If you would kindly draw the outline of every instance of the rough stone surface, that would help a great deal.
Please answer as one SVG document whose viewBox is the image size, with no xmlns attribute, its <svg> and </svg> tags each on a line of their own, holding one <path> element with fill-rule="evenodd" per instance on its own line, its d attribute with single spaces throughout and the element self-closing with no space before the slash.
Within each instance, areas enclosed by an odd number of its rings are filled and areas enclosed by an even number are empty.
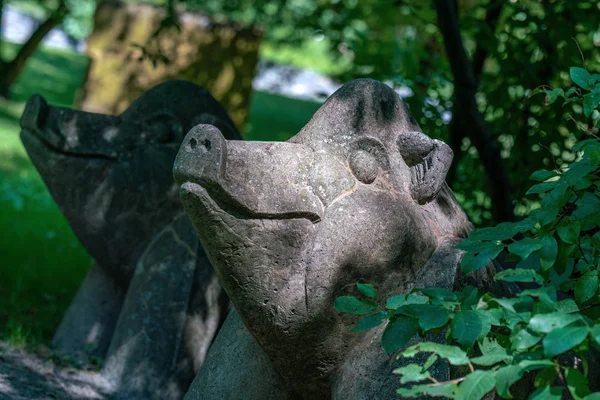
<svg viewBox="0 0 600 400">
<path fill-rule="evenodd" d="M 249 333 L 268 357 L 286 385 L 288 398 L 325 399 L 396 398 L 384 388 L 388 376 L 380 371 L 391 369 L 390 358 L 384 354 L 377 339 L 378 332 L 358 334 L 349 331 L 358 318 L 336 312 L 332 305 L 337 296 L 356 293 L 354 283 L 361 280 L 376 285 L 380 299 L 410 290 L 417 284 L 454 287 L 459 269 L 460 252 L 452 245 L 467 234 L 472 227 L 444 180 L 453 155 L 448 146 L 423 134 L 407 107 L 393 90 L 377 81 L 362 79 L 347 84 L 330 97 L 303 129 L 286 143 L 227 141 L 215 126 L 203 125 L 195 126 L 185 138 L 175 162 L 174 175 L 181 188 L 182 201 L 207 253 Z M 213 372 L 220 367 L 210 358 L 204 366 L 220 382 L 194 388 L 188 395 L 188 400 L 220 398 L 219 385 L 227 385 L 233 399 L 260 399 L 266 388 L 254 385 L 248 390 L 232 378 Z M 217 360 L 220 365 L 234 364 L 268 387 L 276 386 L 268 364 L 247 371 L 237 356 L 220 347 L 234 347 L 229 340 L 216 341 L 211 352 L 224 355 Z M 362 365 L 362 384 L 352 375 L 356 365 Z M 231 327 L 225 327 L 218 336 L 232 337 Z M 441 366 L 439 373 L 447 377 L 448 369 Z M 251 339 L 237 339 L 247 344 Z"/>
<path fill-rule="evenodd" d="M 284 383 L 270 360 L 255 341 L 239 318 L 236 310 L 232 309 L 221 330 L 223 334 L 218 335 L 208 353 L 205 362 L 206 367 L 201 368 L 186 395 L 185 400 L 209 399 L 222 400 L 253 398 L 265 400 L 284 400 L 288 398 Z"/>
<path fill-rule="evenodd" d="M 41 96 L 34 96 L 29 100 L 21 120 L 21 138 L 33 162 L 77 237 L 96 261 L 75 297 L 52 341 L 58 354 L 69 355 L 82 362 L 88 354 L 107 359 L 104 374 L 117 384 L 117 394 L 126 393 L 128 398 L 181 398 L 199 367 L 216 332 L 226 315 L 228 302 L 183 210 L 171 172 L 174 159 L 185 132 L 198 123 L 215 124 L 231 139 L 241 138 L 234 125 L 218 102 L 203 88 L 186 81 L 169 81 L 148 91 L 119 116 L 109 116 L 49 106 Z M 169 397 L 158 389 L 168 389 Z"/>
</svg>

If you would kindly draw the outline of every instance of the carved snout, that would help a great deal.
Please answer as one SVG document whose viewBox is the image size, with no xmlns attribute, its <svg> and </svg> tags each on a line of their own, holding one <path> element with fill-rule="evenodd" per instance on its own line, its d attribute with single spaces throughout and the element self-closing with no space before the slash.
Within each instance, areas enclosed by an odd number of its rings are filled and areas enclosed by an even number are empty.
<svg viewBox="0 0 600 400">
<path fill-rule="evenodd" d="M 227 141 L 216 127 L 209 125 L 197 125 L 188 133 L 181 146 L 174 165 L 174 178 L 179 186 L 190 183 L 202 186 L 216 202 L 228 212 L 240 213 L 253 218 L 275 219 L 306 218 L 314 222 L 319 221 L 323 213 L 324 207 L 319 197 L 315 194 L 310 182 L 314 169 L 314 155 L 312 150 L 304 145 L 285 142 L 261 142 Z"/>
<path fill-rule="evenodd" d="M 119 134 L 119 130 L 121 121 L 119 117 L 93 113 L 59 107 L 50 106 L 42 96 L 33 95 L 28 101 L 21 119 L 20 124 L 25 137 L 29 136 L 26 141 L 31 140 L 33 136 L 58 152 L 81 156 L 87 156 L 114 159 L 122 148 L 126 147 Z"/>
<path fill-rule="evenodd" d="M 36 94 L 29 99 L 27 103 L 20 122 L 21 128 L 32 132 L 40 128 L 39 127 L 44 125 L 49 112 L 49 107 L 45 99 L 41 96 Z"/>
<path fill-rule="evenodd" d="M 212 125 L 201 124 L 192 128 L 185 138 L 180 148 L 174 164 L 174 177 L 176 182 L 180 185 L 188 181 L 199 183 L 204 185 L 217 182 L 221 178 L 227 157 L 227 143 L 219 129 Z"/>
<path fill-rule="evenodd" d="M 31 96 L 26 105 L 20 121 L 20 125 L 22 130 L 34 135 L 46 143 L 54 148 L 63 148 L 65 139 L 53 129 L 46 129 L 47 123 L 51 112 L 51 108 L 43 97 L 38 94 Z"/>
</svg>

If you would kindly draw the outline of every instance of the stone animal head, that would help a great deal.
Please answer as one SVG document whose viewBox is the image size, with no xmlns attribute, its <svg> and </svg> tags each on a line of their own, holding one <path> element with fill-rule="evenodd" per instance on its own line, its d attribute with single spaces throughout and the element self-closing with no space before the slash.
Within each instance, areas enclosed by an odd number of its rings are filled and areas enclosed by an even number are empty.
<svg viewBox="0 0 600 400">
<path fill-rule="evenodd" d="M 328 381 L 358 336 L 348 332 L 353 322 L 337 314 L 333 308 L 334 299 L 360 280 L 375 284 L 383 297 L 410 290 L 417 274 L 437 248 L 442 238 L 463 236 L 471 226 L 444 181 L 453 156 L 450 148 L 440 141 L 431 139 L 424 134 L 401 99 L 392 89 L 377 81 L 362 79 L 346 84 L 330 98 L 299 133 L 286 143 L 226 141 L 219 129 L 208 125 L 195 126 L 185 138 L 175 163 L 174 175 L 181 188 L 182 201 L 224 287 L 249 330 L 295 392 L 325 395 L 328 391 Z"/>
<path fill-rule="evenodd" d="M 114 273 L 123 284 L 129 281 L 137 260 L 146 242 L 181 209 L 178 191 L 172 179 L 172 165 L 185 132 L 198 123 L 214 124 L 230 139 L 240 139 L 235 127 L 221 106 L 205 89 L 187 81 L 168 81 L 146 92 L 118 117 L 49 106 L 42 96 L 34 95 L 28 102 L 21 120 L 21 138 L 30 157 L 79 240 L 93 257 Z"/>
</svg>

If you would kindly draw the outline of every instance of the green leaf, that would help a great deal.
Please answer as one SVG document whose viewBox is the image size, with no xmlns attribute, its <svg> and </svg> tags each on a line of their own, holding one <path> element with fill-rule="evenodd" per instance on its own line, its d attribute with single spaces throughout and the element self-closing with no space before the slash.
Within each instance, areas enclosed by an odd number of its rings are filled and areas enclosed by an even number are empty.
<svg viewBox="0 0 600 400">
<path fill-rule="evenodd" d="M 459 343 L 466 346 L 472 347 L 475 341 L 484 329 L 484 325 L 482 320 L 478 313 L 470 310 L 467 310 L 456 313 L 451 324 L 451 329 L 452 337 Z"/>
<path fill-rule="evenodd" d="M 438 360 L 438 356 L 436 354 L 432 353 L 428 358 L 423 366 L 423 370 L 427 370 Z"/>
<path fill-rule="evenodd" d="M 551 313 L 539 314 L 532 317 L 529 322 L 529 327 L 535 332 L 548 333 L 558 328 L 562 328 L 581 319 L 581 316 L 576 314 L 570 314 L 560 311 Z"/>
<path fill-rule="evenodd" d="M 496 353 L 508 354 L 506 349 L 500 344 L 498 340 L 488 337 L 484 337 L 478 344 L 482 354 L 485 355 L 498 354 Z"/>
<path fill-rule="evenodd" d="M 374 287 L 374 286 L 370 284 L 356 283 L 357 287 L 360 292 L 364 295 L 371 298 L 375 298 L 377 295 L 377 291 Z"/>
<path fill-rule="evenodd" d="M 393 353 L 396 350 L 404 347 L 417 332 L 419 327 L 418 323 L 414 318 L 399 316 L 391 320 L 385 328 L 382 338 L 382 344 L 385 351 L 389 354 Z"/>
<path fill-rule="evenodd" d="M 449 290 L 442 288 L 418 288 L 413 290 L 413 292 L 418 291 L 424 294 L 430 298 L 430 299 L 434 299 L 442 301 L 457 301 L 457 295 Z"/>
<path fill-rule="evenodd" d="M 549 269 L 554 263 L 556 259 L 558 251 L 558 246 L 556 240 L 551 236 L 544 236 L 541 241 L 541 247 L 538 252 L 538 253 L 543 271 Z"/>
<path fill-rule="evenodd" d="M 579 240 L 580 229 L 581 227 L 580 222 L 569 218 L 565 218 L 561 224 L 557 229 L 557 232 L 560 238 L 567 243 L 572 244 L 577 244 Z"/>
<path fill-rule="evenodd" d="M 575 87 L 570 87 L 565 93 L 565 98 L 569 98 L 571 95 L 576 94 L 577 94 L 578 89 Z M 576 95 L 575 97 L 577 97 Z"/>
<path fill-rule="evenodd" d="M 511 386 L 522 378 L 524 371 L 524 369 L 517 365 L 508 365 L 497 370 L 496 379 L 496 388 L 497 392 L 501 397 L 506 398 L 513 398 L 509 390 Z"/>
<path fill-rule="evenodd" d="M 545 193 L 547 192 L 555 187 L 558 181 L 550 181 L 548 182 L 544 182 L 533 185 L 526 193 L 526 195 L 533 194 L 538 194 Z"/>
<path fill-rule="evenodd" d="M 528 398 L 528 400 L 562 400 L 562 388 L 553 386 L 546 386 L 546 387 L 538 389 L 531 394 Z"/>
<path fill-rule="evenodd" d="M 496 364 L 500 362 L 506 362 L 512 360 L 512 357 L 504 352 L 496 352 L 498 353 L 493 353 L 486 355 L 479 356 L 471 359 L 471 362 L 478 365 L 487 366 L 491 366 Z"/>
<path fill-rule="evenodd" d="M 393 370 L 392 374 L 400 375 L 401 377 L 400 383 L 405 384 L 411 382 L 415 382 L 422 381 L 431 377 L 430 373 L 422 368 L 420 365 L 413 363 Z"/>
<path fill-rule="evenodd" d="M 598 85 L 600 82 L 600 74 L 594 73 L 596 74 L 592 74 L 588 80 L 588 86 L 594 90 L 598 87 Z M 599 89 L 600 91 L 600 88 L 598 88 Z"/>
<path fill-rule="evenodd" d="M 530 332 L 526 328 L 522 328 L 515 331 L 511 334 L 511 350 L 524 350 L 529 348 L 535 345 L 540 341 L 541 337 Z"/>
<path fill-rule="evenodd" d="M 571 313 L 579 311 L 579 307 L 578 307 L 576 302 L 573 299 L 567 298 L 556 303 L 556 309 L 557 311 L 561 311 L 567 313 Z"/>
<path fill-rule="evenodd" d="M 521 360 L 518 364 L 521 367 L 526 371 L 531 371 L 539 369 L 542 369 L 550 367 L 555 367 L 554 361 L 547 359 L 528 359 L 528 357 L 540 357 L 542 356 L 541 352 L 537 352 L 524 353 L 518 354 L 526 359 Z"/>
<path fill-rule="evenodd" d="M 491 259 L 494 259 L 504 248 L 504 244 L 498 240 L 494 242 L 479 242 L 481 243 L 487 243 L 481 250 L 473 252 L 467 252 L 463 257 L 461 261 L 461 268 L 463 273 L 467 274 L 477 270 L 488 265 Z"/>
<path fill-rule="evenodd" d="M 475 229 L 470 232 L 468 238 L 464 241 L 469 240 L 473 241 L 490 240 L 497 240 L 498 234 L 496 227 L 487 227 L 483 228 L 479 228 Z"/>
<path fill-rule="evenodd" d="M 404 397 L 421 397 L 425 396 L 438 397 L 455 398 L 458 388 L 457 384 L 455 383 L 438 384 L 432 383 L 433 384 L 420 385 L 416 385 L 409 388 L 398 388 L 396 393 Z"/>
<path fill-rule="evenodd" d="M 574 400 L 580 400 L 588 396 L 591 392 L 589 388 L 589 384 L 587 379 L 581 372 L 576 369 L 572 368 L 568 368 L 565 373 L 566 379 L 567 387 L 570 393 Z"/>
<path fill-rule="evenodd" d="M 566 327 L 553 330 L 543 339 L 544 353 L 547 357 L 553 357 L 567 351 L 583 342 L 585 339 L 589 331 L 589 327 Z"/>
<path fill-rule="evenodd" d="M 448 312 L 443 308 L 439 306 L 427 304 L 420 305 L 416 304 L 404 306 L 396 311 L 396 312 L 418 319 L 420 327 L 424 331 L 426 331 L 443 326 L 448 322 L 449 318 Z"/>
<path fill-rule="evenodd" d="M 541 248 L 542 244 L 540 239 L 527 237 L 519 241 L 512 243 L 508 246 L 508 250 L 512 253 L 518 255 L 523 260 L 527 258 L 531 253 Z"/>
<path fill-rule="evenodd" d="M 454 346 L 431 342 L 421 342 L 408 348 L 401 353 L 400 356 L 409 357 L 409 358 L 414 356 L 420 352 L 431 352 L 439 356 L 439 357 L 447 359 L 450 364 L 458 366 L 469 364 L 469 359 L 464 351 L 458 347 Z"/>
<path fill-rule="evenodd" d="M 529 178 L 530 180 L 541 181 L 545 181 L 548 179 L 559 175 L 559 173 L 553 170 L 551 171 L 543 169 L 544 170 L 539 170 L 534 172 Z"/>
<path fill-rule="evenodd" d="M 600 345 L 600 324 L 595 324 L 591 329 L 591 335 L 595 342 Z"/>
<path fill-rule="evenodd" d="M 507 269 L 495 275 L 495 280 L 502 280 L 510 282 L 534 282 L 540 284 L 544 283 L 544 278 L 538 274 L 534 270 L 524 269 Z"/>
<path fill-rule="evenodd" d="M 563 89 L 559 88 L 555 88 L 555 89 L 545 91 L 546 95 L 545 101 L 546 105 L 550 105 L 554 103 L 559 96 L 563 97 L 564 99 L 564 94 Z"/>
<path fill-rule="evenodd" d="M 392 296 L 387 299 L 386 306 L 389 309 L 397 309 L 402 306 L 412 304 L 425 304 L 429 302 L 429 298 L 427 296 L 423 296 L 414 294 L 407 295 L 403 294 L 401 295 Z"/>
<path fill-rule="evenodd" d="M 583 96 L 584 114 L 588 118 L 592 112 L 597 108 L 600 103 L 600 93 L 596 92 L 592 92 L 587 94 Z"/>
<path fill-rule="evenodd" d="M 360 332 L 368 330 L 380 325 L 384 320 L 388 318 L 389 314 L 387 311 L 384 311 L 369 315 L 363 318 L 357 322 L 355 326 L 351 330 L 354 332 Z"/>
<path fill-rule="evenodd" d="M 339 312 L 347 313 L 354 315 L 361 315 L 369 313 L 376 310 L 378 307 L 378 305 L 372 302 L 368 302 L 360 300 L 353 296 L 341 296 L 336 298 L 334 302 L 335 309 Z"/>
<path fill-rule="evenodd" d="M 542 207 L 532 210 L 529 215 L 531 218 L 538 222 L 543 226 L 548 224 L 552 222 L 557 217 L 559 211 L 559 207 L 555 205 L 551 205 L 546 207 Z"/>
<path fill-rule="evenodd" d="M 585 400 L 600 400 L 600 392 L 595 392 L 588 395 L 583 399 Z"/>
<path fill-rule="evenodd" d="M 486 371 L 479 370 L 473 372 L 466 376 L 463 382 L 459 385 L 456 399 L 461 400 L 479 400 L 481 398 L 495 387 L 496 379 L 493 371 L 488 370 Z"/>
<path fill-rule="evenodd" d="M 556 366 L 551 366 L 541 371 L 535 376 L 534 385 L 535 387 L 550 386 L 555 380 L 557 375 L 557 371 Z"/>
<path fill-rule="evenodd" d="M 571 67 L 570 70 L 570 76 L 573 82 L 580 87 L 584 89 L 589 89 L 588 82 L 590 75 L 587 70 L 584 69 L 579 67 Z"/>
<path fill-rule="evenodd" d="M 577 281 L 575 288 L 575 298 L 577 302 L 582 303 L 590 299 L 595 295 L 598 290 L 598 270 L 590 270 L 580 277 Z"/>
<path fill-rule="evenodd" d="M 476 287 L 470 286 L 465 286 L 462 290 L 458 299 L 462 305 L 461 307 L 464 309 L 468 309 L 476 306 L 479 301 L 481 294 Z"/>
</svg>

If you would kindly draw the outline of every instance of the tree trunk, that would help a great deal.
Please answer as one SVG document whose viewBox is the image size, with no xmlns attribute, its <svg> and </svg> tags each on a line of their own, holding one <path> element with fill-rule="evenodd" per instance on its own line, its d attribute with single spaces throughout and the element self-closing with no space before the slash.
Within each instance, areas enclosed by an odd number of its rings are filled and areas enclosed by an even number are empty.
<svg viewBox="0 0 600 400">
<path fill-rule="evenodd" d="M 505 164 L 501 157 L 500 150 L 497 140 L 487 126 L 482 115 L 478 111 L 475 96 L 477 88 L 477 82 L 470 62 L 464 48 L 458 22 L 458 17 L 451 0 L 434 0 L 440 29 L 442 34 L 454 81 L 454 97 L 453 116 L 460 124 L 464 133 L 469 137 L 476 148 L 484 168 L 491 194 L 492 212 L 495 222 L 512 221 L 514 216 L 510 192 L 510 182 L 508 172 Z"/>
<path fill-rule="evenodd" d="M 458 120 L 455 124 L 454 119 L 449 128 L 449 143 L 454 153 L 454 159 L 447 176 L 447 182 L 450 186 L 455 179 L 457 169 L 463 154 L 461 148 L 462 143 L 467 131 Z M 489 28 L 489 32 L 494 36 L 497 25 L 505 0 L 490 0 L 486 13 L 484 26 Z M 484 63 L 488 56 L 488 51 L 484 46 L 478 45 L 475 50 L 472 61 L 473 69 L 473 73 L 478 86 L 481 74 L 483 70 Z M 457 4 L 454 8 L 458 16 Z M 481 41 L 476 38 L 476 43 Z"/>
<path fill-rule="evenodd" d="M 56 26 L 60 23 L 66 14 L 67 9 L 64 1 L 61 1 L 56 9 L 32 34 L 29 38 L 22 46 L 13 60 L 0 64 L 0 96 L 8 98 L 9 90 L 12 85 L 22 70 L 26 62 L 36 49 L 46 35 Z"/>
</svg>

